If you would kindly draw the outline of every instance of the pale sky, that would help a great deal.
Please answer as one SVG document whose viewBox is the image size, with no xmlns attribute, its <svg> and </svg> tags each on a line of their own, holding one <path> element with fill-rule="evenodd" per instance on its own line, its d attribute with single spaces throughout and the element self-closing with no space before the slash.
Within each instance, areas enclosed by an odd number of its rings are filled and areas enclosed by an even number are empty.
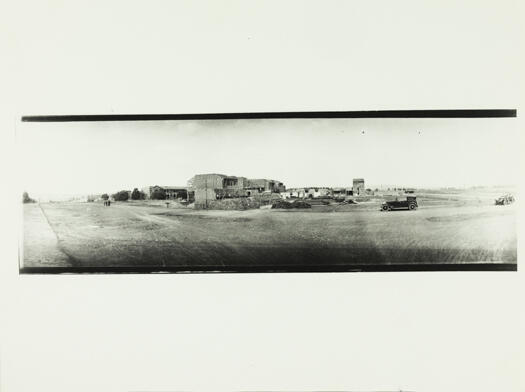
<svg viewBox="0 0 525 392">
<path fill-rule="evenodd" d="M 391 186 L 429 187 L 516 184 L 518 172 L 518 137 L 515 118 L 503 119 L 360 119 L 173 121 L 54 123 L 19 123 L 17 127 L 17 142 L 22 160 L 21 185 L 31 196 L 114 192 L 119 190 L 152 185 L 184 185 L 194 174 L 211 172 L 255 178 L 270 178 L 282 181 L 288 187 L 313 186 L 351 186 L 353 178 L 364 178 L 366 187 Z"/>
</svg>

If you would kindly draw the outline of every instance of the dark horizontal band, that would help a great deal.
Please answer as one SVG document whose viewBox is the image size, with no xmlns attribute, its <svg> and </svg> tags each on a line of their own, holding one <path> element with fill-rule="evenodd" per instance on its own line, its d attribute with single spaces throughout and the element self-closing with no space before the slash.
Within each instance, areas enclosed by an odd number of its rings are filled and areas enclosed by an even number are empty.
<svg viewBox="0 0 525 392">
<path fill-rule="evenodd" d="M 23 116 L 21 120 L 25 122 L 85 122 L 108 121 L 152 121 L 175 120 L 225 120 L 248 119 L 289 119 L 346 118 L 494 118 L 517 117 L 517 109 L 459 109 L 457 110 L 386 110 L 364 111 L 316 111 L 294 112 L 263 112 L 241 113 L 212 113 L 190 114 L 121 114 L 99 115 L 39 115 Z"/>
<path fill-rule="evenodd" d="M 358 265 L 330 265 L 316 266 L 308 265 L 300 266 L 296 265 L 290 266 L 248 266 L 242 267 L 238 266 L 232 267 L 201 267 L 192 269 L 192 266 L 163 267 L 155 266 L 102 267 L 24 267 L 20 269 L 20 274 L 60 274 L 67 273 L 71 274 L 90 273 L 94 274 L 103 273 L 133 273 L 137 274 L 146 273 L 247 273 L 274 272 L 287 272 L 291 273 L 310 272 L 396 272 L 441 271 L 517 271 L 517 263 L 463 263 L 453 264 L 449 263 L 437 264 L 414 264 L 400 264 L 380 265 L 376 264 Z"/>
</svg>

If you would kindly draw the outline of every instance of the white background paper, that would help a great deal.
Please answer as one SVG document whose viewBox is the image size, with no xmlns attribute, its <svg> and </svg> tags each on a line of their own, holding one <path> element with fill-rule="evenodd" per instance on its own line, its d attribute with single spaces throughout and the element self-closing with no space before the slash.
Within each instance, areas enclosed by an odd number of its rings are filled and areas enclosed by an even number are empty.
<svg viewBox="0 0 525 392">
<path fill-rule="evenodd" d="M 14 131 L 20 115 L 236 112 L 330 110 L 517 108 L 523 108 L 523 6 L 516 1 L 354 2 L 260 2 L 22 1 L 3 5 L 2 42 L 5 46 L 2 131 L 2 215 L 0 388 L 7 392 L 33 391 L 314 390 L 525 391 L 525 332 L 523 272 L 480 272 L 293 274 L 18 276 L 17 242 L 21 221 Z"/>
</svg>

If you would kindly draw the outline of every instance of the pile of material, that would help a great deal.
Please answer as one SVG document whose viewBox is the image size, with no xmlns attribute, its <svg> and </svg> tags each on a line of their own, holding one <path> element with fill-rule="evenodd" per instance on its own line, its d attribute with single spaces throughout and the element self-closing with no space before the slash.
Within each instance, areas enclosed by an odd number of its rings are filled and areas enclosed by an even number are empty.
<svg viewBox="0 0 525 392">
<path fill-rule="evenodd" d="M 215 200 L 211 200 L 206 203 L 196 203 L 195 206 L 196 209 L 224 210 L 237 210 L 258 209 L 262 204 L 258 201 L 254 200 L 250 198 L 230 198 L 232 199 Z"/>
<path fill-rule="evenodd" d="M 318 198 L 314 199 L 310 199 L 308 200 L 308 204 L 317 206 L 318 205 L 327 205 L 331 204 L 331 200 L 330 199 L 322 198 L 324 199 Z"/>
<path fill-rule="evenodd" d="M 274 209 L 289 209 L 293 208 L 293 203 L 288 202 L 284 200 L 279 200 L 275 202 L 273 202 L 271 208 Z"/>
<path fill-rule="evenodd" d="M 261 205 L 271 205 L 275 202 L 282 200 L 281 196 L 279 194 L 273 193 L 262 193 L 264 194 L 260 194 L 252 196 L 251 198 L 261 203 Z"/>
<path fill-rule="evenodd" d="M 293 208 L 310 208 L 312 207 L 311 204 L 308 203 L 304 201 L 300 200 L 296 200 L 293 204 Z"/>
<path fill-rule="evenodd" d="M 275 201 L 272 205 L 272 209 L 282 209 L 303 208 L 311 208 L 312 206 L 308 203 L 301 200 L 295 200 L 295 201 L 291 203 L 283 200 Z"/>
</svg>

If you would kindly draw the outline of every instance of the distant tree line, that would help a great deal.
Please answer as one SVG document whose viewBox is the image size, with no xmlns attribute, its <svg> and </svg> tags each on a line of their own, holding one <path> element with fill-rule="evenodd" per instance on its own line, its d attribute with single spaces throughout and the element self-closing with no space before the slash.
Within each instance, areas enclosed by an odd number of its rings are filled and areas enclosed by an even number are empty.
<svg viewBox="0 0 525 392">
<path fill-rule="evenodd" d="M 125 190 L 122 190 L 111 195 L 112 198 L 116 201 L 128 201 L 131 197 L 131 200 L 144 200 L 146 197 L 145 193 L 139 190 L 137 189 L 139 188 L 134 188 L 130 196 L 130 192 Z M 109 195 L 105 194 L 101 196 L 105 200 L 109 199 Z"/>
<path fill-rule="evenodd" d="M 124 190 L 112 194 L 112 198 L 116 201 L 126 201 L 129 199 L 129 195 L 128 191 Z"/>
<path fill-rule="evenodd" d="M 131 194 L 131 199 L 134 200 L 144 200 L 146 196 L 144 192 L 138 190 L 138 188 L 134 188 L 134 189 Z"/>
</svg>

